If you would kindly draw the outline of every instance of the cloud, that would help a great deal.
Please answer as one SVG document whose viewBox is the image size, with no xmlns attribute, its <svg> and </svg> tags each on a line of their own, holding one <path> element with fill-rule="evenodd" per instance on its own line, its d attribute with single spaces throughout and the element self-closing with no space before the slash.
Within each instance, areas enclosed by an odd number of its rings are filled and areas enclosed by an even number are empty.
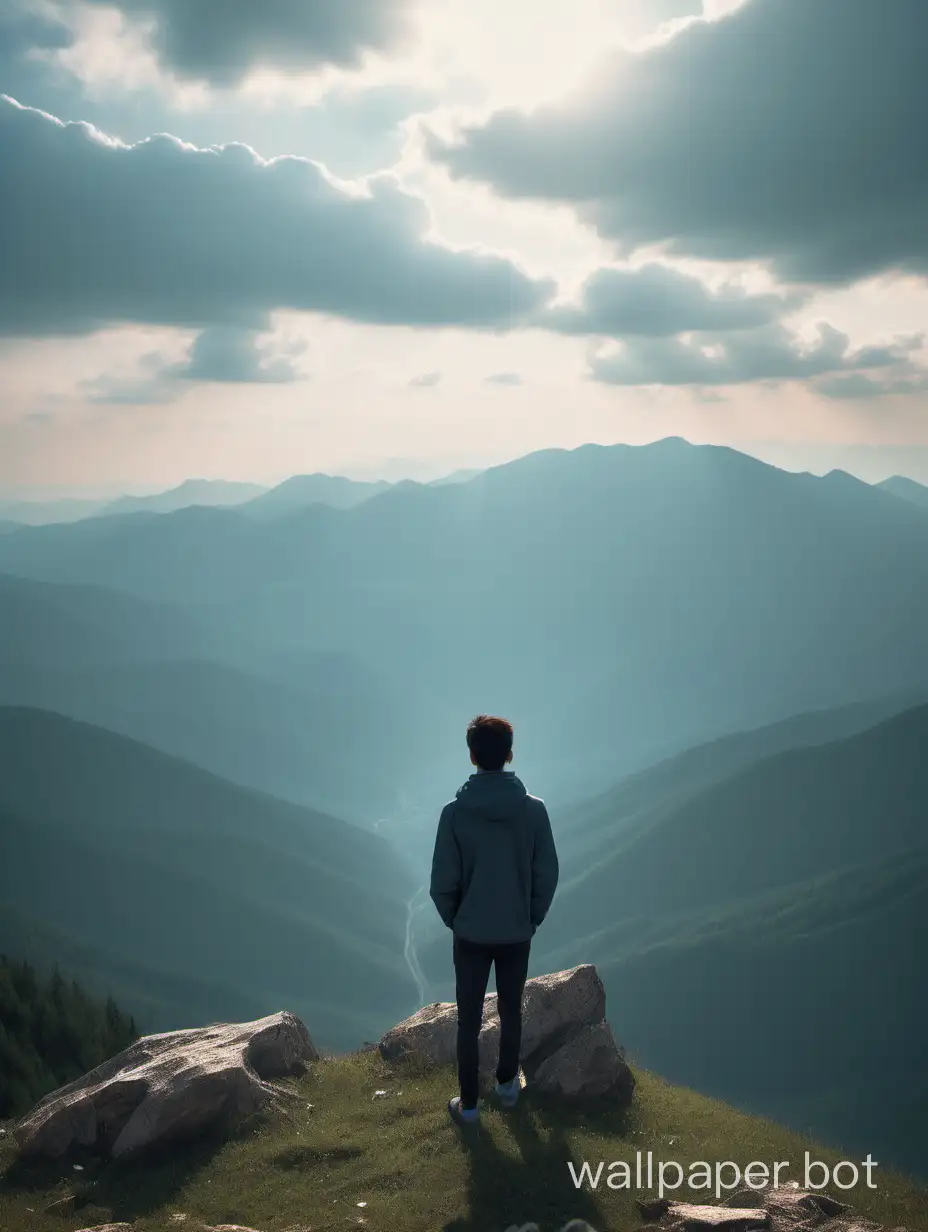
<svg viewBox="0 0 928 1232">
<path fill-rule="evenodd" d="M 928 391 L 928 372 L 914 372 L 882 378 L 869 376 L 859 372 L 824 377 L 812 384 L 815 391 L 828 398 L 838 400 L 878 399 L 888 395 L 909 395 L 922 394 Z"/>
<path fill-rule="evenodd" d="M 439 384 L 442 378 L 442 373 L 436 370 L 424 373 L 411 379 L 408 384 L 412 387 L 430 388 Z"/>
<path fill-rule="evenodd" d="M 462 96 L 459 82 L 426 83 L 407 74 L 402 80 L 367 80 L 361 75 L 330 75 L 308 94 L 297 84 L 279 74 L 265 74 L 245 90 L 187 91 L 187 97 L 165 76 L 140 70 L 137 43 L 108 21 L 87 21 L 88 12 L 69 4 L 44 13 L 29 9 L 27 0 L 0 0 L 0 90 L 18 101 L 66 119 L 80 119 L 127 142 L 139 142 L 154 133 L 175 131 L 181 117 L 186 141 L 204 147 L 240 141 L 269 156 L 306 151 L 337 175 L 352 179 L 395 164 L 401 156 L 406 137 L 403 121 Z"/>
<path fill-rule="evenodd" d="M 653 384 L 714 387 L 764 381 L 774 383 L 815 378 L 834 373 L 858 373 L 867 369 L 892 368 L 895 376 L 920 373 L 911 367 L 910 354 L 921 346 L 922 337 L 905 337 L 889 345 L 852 348 L 848 336 L 824 321 L 818 325 L 818 337 L 810 347 L 779 323 L 726 334 L 683 335 L 669 338 L 638 337 L 627 343 L 617 353 L 605 354 L 594 346 L 588 354 L 591 377 L 598 382 L 624 386 Z"/>
<path fill-rule="evenodd" d="M 80 389 L 90 402 L 108 404 L 154 405 L 176 400 L 183 391 L 185 382 L 280 384 L 299 380 L 301 375 L 291 361 L 307 349 L 302 339 L 282 346 L 259 343 L 255 331 L 222 325 L 203 330 L 196 336 L 185 359 L 179 362 L 167 362 L 161 352 L 149 352 L 140 359 L 137 373 L 129 377 L 108 372 L 81 384 Z"/>
<path fill-rule="evenodd" d="M 466 126 L 455 144 L 430 135 L 427 148 L 457 176 L 488 182 L 504 196 L 569 203 L 625 254 L 644 244 L 664 243 L 668 251 L 717 260 L 766 260 L 788 281 L 839 285 L 885 269 L 928 273 L 928 163 L 922 150 L 928 117 L 928 81 L 922 49 L 928 44 L 928 4 L 920 0 L 753 0 L 720 21 L 693 20 L 671 40 L 638 54 L 616 52 L 574 100 L 531 111 L 501 110 L 482 123 Z"/>
<path fill-rule="evenodd" d="M 57 95 L 60 75 L 50 61 L 54 54 L 70 46 L 74 40 L 73 33 L 63 21 L 54 15 L 33 11 L 24 3 L 5 0 L 0 17 L 0 85 L 4 91 L 17 97 L 32 97 L 36 90 Z"/>
<path fill-rule="evenodd" d="M 184 78 L 225 86 L 240 81 L 255 66 L 305 71 L 326 64 L 356 66 L 366 51 L 384 51 L 397 45 L 408 33 L 409 0 L 242 0 L 87 0 L 91 4 L 119 10 L 128 17 L 151 24 L 153 47 L 164 67 Z"/>
<path fill-rule="evenodd" d="M 6 69 L 7 64 L 28 56 L 35 51 L 55 51 L 70 46 L 74 38 L 68 26 L 57 16 L 32 10 L 24 3 L 7 0 L 4 10 L 0 15 L 0 59 Z"/>
<path fill-rule="evenodd" d="M 174 379 L 219 382 L 250 383 L 286 383 L 298 380 L 300 375 L 291 361 L 307 349 L 305 341 L 299 340 L 274 353 L 271 348 L 260 346 L 253 331 L 230 327 L 214 327 L 201 332 L 194 341 L 187 360 L 167 371 Z"/>
<path fill-rule="evenodd" d="M 594 272 L 583 284 L 579 306 L 559 306 L 540 310 L 534 324 L 568 334 L 620 337 L 629 335 L 662 336 L 693 330 L 733 330 L 756 327 L 770 323 L 801 303 L 801 297 L 775 294 L 752 295 L 736 284 L 727 284 L 714 292 L 700 279 L 659 263 L 652 263 L 636 269 L 603 268 Z"/>
<path fill-rule="evenodd" d="M 331 314 L 367 323 L 510 329 L 554 293 L 554 283 L 532 279 L 505 257 L 475 249 L 453 249 L 422 239 L 431 222 L 423 199 L 402 190 L 394 175 L 380 174 L 353 188 L 336 183 L 317 163 L 291 155 L 266 161 L 240 143 L 202 149 L 163 134 L 129 146 L 82 123 L 66 123 L 0 95 L 0 162 L 4 169 L 4 190 L 0 197 L 0 332 L 34 335 L 91 331 L 111 321 L 146 322 L 202 328 L 218 324 L 261 330 L 269 312 L 283 308 Z"/>
<path fill-rule="evenodd" d="M 517 372 L 504 371 L 488 375 L 485 379 L 487 383 L 495 384 L 505 386 L 517 386 L 523 384 L 523 377 Z"/>
</svg>

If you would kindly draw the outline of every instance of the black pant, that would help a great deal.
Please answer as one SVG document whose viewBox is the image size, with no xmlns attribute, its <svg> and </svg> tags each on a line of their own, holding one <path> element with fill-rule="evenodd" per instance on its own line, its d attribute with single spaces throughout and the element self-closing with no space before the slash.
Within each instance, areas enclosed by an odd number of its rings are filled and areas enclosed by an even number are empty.
<svg viewBox="0 0 928 1232">
<path fill-rule="evenodd" d="M 478 1041 L 490 968 L 495 962 L 495 971 L 500 1029 L 499 1055 L 496 1076 L 498 1083 L 508 1083 L 518 1074 L 522 1031 L 521 1006 L 529 959 L 531 940 L 501 944 L 480 944 L 454 936 L 453 955 L 456 979 L 457 1023 L 457 1060 L 462 1107 L 468 1109 L 477 1106 L 479 1087 L 479 1060 Z"/>
</svg>

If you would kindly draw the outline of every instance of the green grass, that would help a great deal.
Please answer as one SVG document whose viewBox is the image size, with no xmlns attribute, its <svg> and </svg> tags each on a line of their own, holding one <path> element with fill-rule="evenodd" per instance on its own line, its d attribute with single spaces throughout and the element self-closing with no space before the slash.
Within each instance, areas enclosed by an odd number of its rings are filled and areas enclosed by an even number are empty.
<svg viewBox="0 0 928 1232">
<path fill-rule="evenodd" d="M 575 1188 L 567 1162 L 631 1159 L 640 1151 L 687 1166 L 693 1160 L 795 1161 L 789 1175 L 800 1179 L 805 1149 L 832 1166 L 841 1156 L 763 1119 L 749 1116 L 639 1070 L 634 1104 L 626 1111 L 572 1111 L 526 1098 L 511 1113 L 486 1107 L 480 1129 L 459 1129 L 447 1118 L 446 1103 L 454 1088 L 454 1073 L 387 1065 L 375 1051 L 324 1060 L 305 1078 L 289 1084 L 289 1096 L 280 1109 L 248 1124 L 230 1141 L 205 1141 L 135 1162 L 101 1163 L 86 1156 L 78 1173 L 72 1161 L 26 1166 L 19 1162 L 10 1136 L 0 1138 L 0 1227 L 5 1232 L 61 1232 L 111 1221 L 134 1221 L 139 1232 L 233 1222 L 270 1232 L 363 1228 L 380 1232 L 502 1232 L 512 1224 L 535 1220 L 544 1232 L 552 1232 L 573 1216 L 587 1219 L 598 1232 L 632 1232 L 642 1225 L 633 1200 L 648 1191 Z M 928 1226 L 928 1194 L 909 1180 L 875 1169 L 876 1190 L 860 1186 L 847 1194 L 856 1211 L 891 1228 L 902 1224 L 913 1232 Z M 77 1210 L 46 1211 L 51 1202 L 75 1194 Z M 375 1089 L 387 1089 L 387 1098 L 373 1099 Z M 186 1214 L 185 1222 L 171 1222 L 173 1214 Z"/>
</svg>

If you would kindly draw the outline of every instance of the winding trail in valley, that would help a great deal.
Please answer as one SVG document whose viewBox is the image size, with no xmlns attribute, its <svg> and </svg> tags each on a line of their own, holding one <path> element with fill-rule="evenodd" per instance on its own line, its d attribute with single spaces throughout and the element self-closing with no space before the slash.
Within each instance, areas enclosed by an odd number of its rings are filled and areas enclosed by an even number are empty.
<svg viewBox="0 0 928 1232">
<path fill-rule="evenodd" d="M 416 877 L 427 877 L 428 867 L 422 863 L 422 851 L 431 849 L 432 830 L 437 820 L 435 808 L 424 808 L 407 791 L 401 791 L 398 809 L 389 816 L 380 818 L 374 825 L 374 830 L 384 836 L 404 858 L 412 864 L 416 871 Z M 406 919 L 403 957 L 417 991 L 417 1003 L 409 1013 L 414 1013 L 431 1001 L 429 982 L 419 961 L 417 947 L 419 930 L 417 921 L 423 910 L 431 905 L 428 879 L 423 879 L 406 903 Z"/>
<path fill-rule="evenodd" d="M 407 913 L 404 957 L 412 977 L 416 984 L 419 999 L 416 1008 L 417 1010 L 428 1002 L 428 983 L 420 965 L 417 952 L 414 926 L 416 915 L 429 903 L 428 886 L 423 883 L 406 903 Z"/>
</svg>

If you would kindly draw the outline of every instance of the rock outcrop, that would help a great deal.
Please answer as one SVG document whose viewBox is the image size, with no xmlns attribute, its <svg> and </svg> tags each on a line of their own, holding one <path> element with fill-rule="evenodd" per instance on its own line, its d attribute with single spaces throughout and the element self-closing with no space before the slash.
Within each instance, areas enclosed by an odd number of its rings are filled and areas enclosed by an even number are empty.
<svg viewBox="0 0 928 1232">
<path fill-rule="evenodd" d="M 302 1021 L 291 1013 L 281 1012 L 247 1024 L 224 1024 L 147 1036 L 78 1080 L 47 1095 L 16 1127 L 15 1134 L 23 1156 L 59 1157 L 76 1145 L 95 1148 L 114 1157 L 238 1120 L 266 1106 L 276 1090 L 271 1081 L 299 1071 L 319 1056 Z"/>
<path fill-rule="evenodd" d="M 903 1227 L 889 1229 L 854 1214 L 850 1206 L 821 1191 L 810 1192 L 792 1186 L 785 1188 L 749 1189 L 736 1192 L 719 1205 L 699 1205 L 665 1199 L 638 1203 L 642 1216 L 656 1232 L 710 1232 L 715 1229 L 725 1232 L 809 1232 L 907 1232 Z"/>
<path fill-rule="evenodd" d="M 622 1103 L 631 1097 L 635 1080 L 605 1018 L 605 989 L 593 965 L 584 965 L 527 980 L 523 999 L 522 1068 L 534 1091 L 577 1102 L 604 1097 Z M 429 1064 L 452 1065 L 456 1054 L 456 1006 L 453 1001 L 428 1005 L 387 1032 L 378 1044 L 381 1055 L 390 1061 L 414 1058 Z M 494 1081 L 500 1026 L 495 994 L 486 997 L 479 1041 L 481 1080 L 486 1087 Z"/>
</svg>

